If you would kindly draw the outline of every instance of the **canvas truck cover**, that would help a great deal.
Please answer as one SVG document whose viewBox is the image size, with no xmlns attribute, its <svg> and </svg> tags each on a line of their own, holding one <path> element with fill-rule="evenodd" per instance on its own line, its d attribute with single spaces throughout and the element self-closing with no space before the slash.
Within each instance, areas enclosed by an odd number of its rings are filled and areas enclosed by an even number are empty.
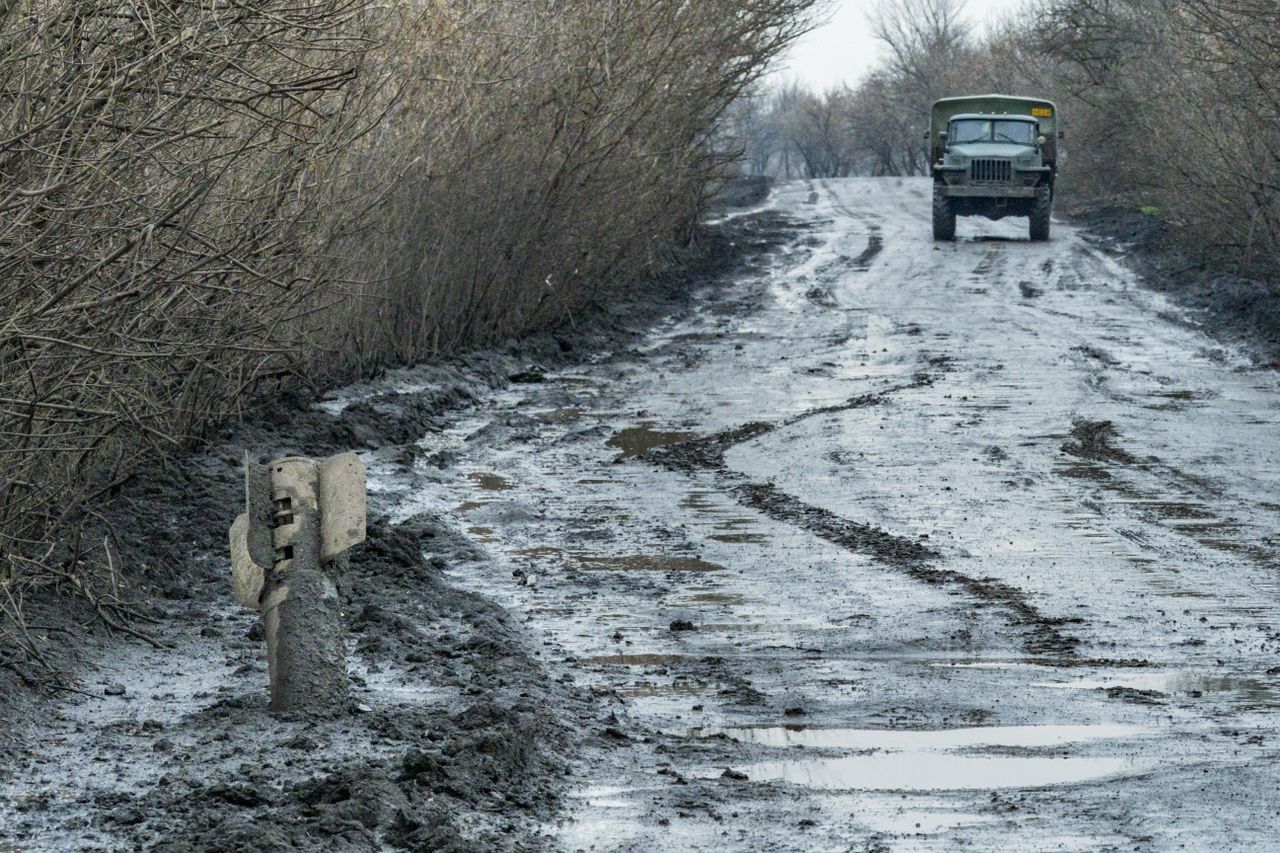
<svg viewBox="0 0 1280 853">
<path fill-rule="evenodd" d="M 1045 160 L 1049 162 L 1056 161 L 1056 145 L 1058 126 L 1058 109 L 1052 101 L 1041 99 L 993 94 L 943 98 L 934 103 L 931 111 L 929 136 L 932 162 L 936 163 L 942 158 L 943 150 L 937 134 L 947 128 L 950 118 L 956 115 L 970 113 L 993 115 L 1012 115 L 1033 117 L 1038 121 L 1041 133 L 1047 140 L 1044 150 Z"/>
</svg>

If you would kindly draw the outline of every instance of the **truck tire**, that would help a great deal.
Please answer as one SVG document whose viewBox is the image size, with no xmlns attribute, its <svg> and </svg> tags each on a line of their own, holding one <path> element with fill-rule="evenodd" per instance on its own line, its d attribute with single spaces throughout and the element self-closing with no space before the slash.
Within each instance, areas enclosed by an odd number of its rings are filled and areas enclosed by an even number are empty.
<svg viewBox="0 0 1280 853">
<path fill-rule="evenodd" d="M 935 187 L 933 196 L 932 209 L 932 220 L 933 238 L 937 241 L 951 241 L 955 240 L 956 224 L 956 215 L 948 198 Z"/>
<path fill-rule="evenodd" d="M 1052 196 L 1050 188 L 1045 187 L 1037 190 L 1032 211 L 1029 218 L 1030 241 L 1046 241 L 1050 239 L 1050 235 L 1052 204 Z"/>
</svg>

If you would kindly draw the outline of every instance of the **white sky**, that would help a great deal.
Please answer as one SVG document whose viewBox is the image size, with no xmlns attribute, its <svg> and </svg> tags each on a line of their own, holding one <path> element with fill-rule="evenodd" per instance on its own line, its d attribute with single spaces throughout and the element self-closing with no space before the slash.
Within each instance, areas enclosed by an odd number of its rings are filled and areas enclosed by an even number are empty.
<svg viewBox="0 0 1280 853">
<path fill-rule="evenodd" d="M 845 82 L 854 83 L 873 67 L 880 56 L 881 45 L 873 37 L 866 15 L 875 5 L 875 0 L 833 0 L 831 21 L 809 34 L 795 45 L 789 56 L 780 59 L 774 80 L 797 80 L 819 89 L 825 89 Z M 965 7 L 968 17 L 980 26 L 1018 7 L 1025 0 L 967 0 Z"/>
</svg>

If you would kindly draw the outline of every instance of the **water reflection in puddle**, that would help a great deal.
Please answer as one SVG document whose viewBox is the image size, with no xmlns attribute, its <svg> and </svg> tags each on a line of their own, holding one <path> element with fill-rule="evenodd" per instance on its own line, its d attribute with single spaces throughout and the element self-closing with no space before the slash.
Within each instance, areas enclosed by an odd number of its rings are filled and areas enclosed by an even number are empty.
<svg viewBox="0 0 1280 853">
<path fill-rule="evenodd" d="M 738 768 L 753 781 L 780 781 L 825 789 L 914 791 L 1020 789 L 1079 783 L 1149 771 L 1152 765 L 1131 759 L 1104 757 L 1070 758 L 954 755 L 926 752 L 906 752 L 878 755 L 796 761 L 763 762 Z"/>
<path fill-rule="evenodd" d="M 899 730 L 817 729 L 795 726 L 694 730 L 702 736 L 719 734 L 760 746 L 855 750 L 862 754 L 755 763 L 737 768 L 755 781 L 781 781 L 824 789 L 905 791 L 1021 789 L 1086 782 L 1123 774 L 1144 773 L 1155 765 L 1126 757 L 1011 754 L 1011 750 L 1049 749 L 1090 741 L 1138 738 L 1153 733 L 1147 728 L 1119 725 L 1049 725 L 909 731 Z"/>
</svg>

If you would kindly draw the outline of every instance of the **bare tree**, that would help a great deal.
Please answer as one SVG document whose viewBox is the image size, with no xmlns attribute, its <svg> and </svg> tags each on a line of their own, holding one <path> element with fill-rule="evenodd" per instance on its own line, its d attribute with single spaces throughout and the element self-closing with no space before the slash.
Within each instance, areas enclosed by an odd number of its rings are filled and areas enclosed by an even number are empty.
<svg viewBox="0 0 1280 853">
<path fill-rule="evenodd" d="M 889 50 L 891 58 L 886 68 L 902 81 L 928 96 L 938 96 L 951 81 L 951 70 L 971 48 L 973 26 L 964 16 L 964 0 L 880 0 L 868 17 L 875 35 Z"/>
</svg>

